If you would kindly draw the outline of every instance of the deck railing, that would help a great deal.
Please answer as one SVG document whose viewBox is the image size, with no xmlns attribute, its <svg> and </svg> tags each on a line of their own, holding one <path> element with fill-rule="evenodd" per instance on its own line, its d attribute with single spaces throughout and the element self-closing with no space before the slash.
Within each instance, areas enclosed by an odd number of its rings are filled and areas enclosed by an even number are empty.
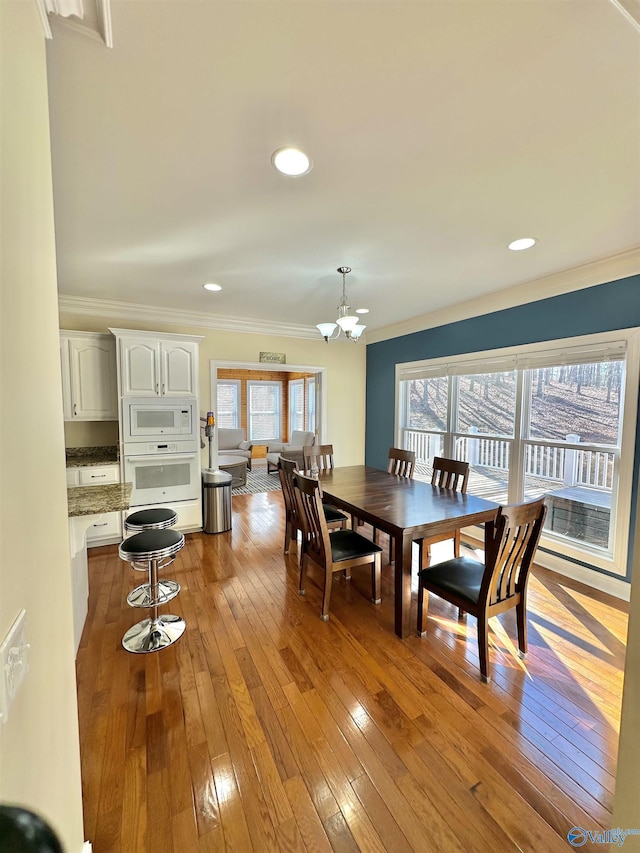
<svg viewBox="0 0 640 853">
<path fill-rule="evenodd" d="M 561 482 L 568 486 L 579 485 L 610 491 L 612 487 L 614 460 L 614 452 L 537 444 L 527 444 L 525 450 L 525 475 Z M 455 458 L 467 460 L 474 467 L 508 470 L 511 442 L 507 440 L 461 436 L 456 438 Z M 412 430 L 405 430 L 405 448 L 415 451 L 418 464 L 429 465 L 434 456 L 441 454 L 442 440 L 441 435 Z M 566 437 L 567 441 L 574 445 L 580 443 L 580 436 L 573 434 Z"/>
</svg>

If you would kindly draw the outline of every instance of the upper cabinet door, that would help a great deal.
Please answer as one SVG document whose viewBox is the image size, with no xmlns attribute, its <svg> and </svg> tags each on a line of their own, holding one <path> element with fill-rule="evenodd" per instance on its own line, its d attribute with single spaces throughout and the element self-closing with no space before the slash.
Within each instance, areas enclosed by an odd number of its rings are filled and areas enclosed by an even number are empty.
<svg viewBox="0 0 640 853">
<path fill-rule="evenodd" d="M 143 339 L 127 338 L 120 340 L 121 392 L 123 396 L 160 396 L 162 392 L 160 374 L 160 342 Z"/>
<path fill-rule="evenodd" d="M 69 347 L 69 360 L 71 384 L 71 419 L 94 420 L 118 420 L 115 342 L 106 336 L 97 338 L 70 338 L 68 343 Z"/>
<path fill-rule="evenodd" d="M 190 342 L 175 342 L 163 341 L 161 344 L 162 370 L 161 395 L 178 397 L 198 396 L 198 344 Z"/>
</svg>

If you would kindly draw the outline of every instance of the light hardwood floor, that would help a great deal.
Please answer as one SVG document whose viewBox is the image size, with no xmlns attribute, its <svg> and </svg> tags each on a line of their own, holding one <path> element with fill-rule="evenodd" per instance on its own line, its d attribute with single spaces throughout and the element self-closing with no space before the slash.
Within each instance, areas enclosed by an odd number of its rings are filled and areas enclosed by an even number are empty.
<svg viewBox="0 0 640 853">
<path fill-rule="evenodd" d="M 432 596 L 427 638 L 398 639 L 393 632 L 392 568 L 383 563 L 383 604 L 377 607 L 367 601 L 368 573 L 355 571 L 350 585 L 335 576 L 329 623 L 320 621 L 321 579 L 310 569 L 306 598 L 297 596 L 297 554 L 283 557 L 283 511 L 280 493 L 233 497 L 234 531 L 217 535 L 193 534 L 165 576 L 179 579 L 182 593 L 163 610 L 185 616 L 187 633 L 171 648 L 149 655 L 131 655 L 120 647 L 124 630 L 147 614 L 127 607 L 125 594 L 142 579 L 117 557 L 117 546 L 90 550 L 90 609 L 77 660 L 85 829 L 95 853 L 196 853 L 200 851 L 492 851 L 568 851 L 567 832 L 575 825 L 594 830 L 609 828 L 613 796 L 627 619 L 627 605 L 536 568 L 529 591 L 529 657 L 525 663 L 516 657 L 514 610 L 494 622 L 489 645 L 493 682 L 484 685 L 479 678 L 475 620 L 458 622 L 455 609 Z"/>
</svg>

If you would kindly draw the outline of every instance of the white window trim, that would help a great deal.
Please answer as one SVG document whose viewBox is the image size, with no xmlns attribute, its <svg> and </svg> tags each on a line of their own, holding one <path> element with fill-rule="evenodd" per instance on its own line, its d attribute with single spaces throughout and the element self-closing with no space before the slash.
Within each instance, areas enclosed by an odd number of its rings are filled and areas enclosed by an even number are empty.
<svg viewBox="0 0 640 853">
<path fill-rule="evenodd" d="M 529 369 L 565 353 L 565 358 L 587 360 L 592 356 L 605 359 L 608 352 L 620 351 L 620 343 L 626 347 L 626 373 L 622 421 L 622 439 L 620 457 L 615 533 L 611 555 L 593 552 L 542 534 L 540 548 L 548 548 L 553 554 L 538 550 L 536 562 L 555 571 L 593 584 L 593 572 L 573 562 L 578 561 L 611 573 L 619 578 L 627 577 L 633 472 L 640 372 L 640 329 L 636 328 L 519 346 L 397 364 L 395 372 L 395 442 L 401 441 L 401 417 L 403 410 L 401 384 L 404 380 L 457 373 L 477 373 L 483 365 L 486 373 L 515 367 Z M 628 597 L 626 591 L 614 583 L 608 586 L 604 582 L 600 587 L 622 597 Z"/>
</svg>

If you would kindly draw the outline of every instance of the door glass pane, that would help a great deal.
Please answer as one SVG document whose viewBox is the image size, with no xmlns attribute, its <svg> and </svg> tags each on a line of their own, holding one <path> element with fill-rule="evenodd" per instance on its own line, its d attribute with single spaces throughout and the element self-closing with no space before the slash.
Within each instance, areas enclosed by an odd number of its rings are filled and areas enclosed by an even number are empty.
<svg viewBox="0 0 640 853">
<path fill-rule="evenodd" d="M 289 383 L 289 435 L 294 430 L 304 430 L 304 380 L 294 380 Z"/>
<path fill-rule="evenodd" d="M 175 416 L 173 410 L 151 409 L 152 410 L 142 409 L 135 412 L 136 427 L 140 429 L 151 429 L 170 428 L 174 426 Z"/>
<path fill-rule="evenodd" d="M 307 421 L 306 430 L 315 432 L 316 426 L 316 383 L 314 378 L 307 381 Z"/>
<path fill-rule="evenodd" d="M 495 373 L 459 376 L 458 381 L 458 406 L 457 431 L 500 436 L 514 436 L 516 377 L 516 371 L 502 371 Z"/>
<path fill-rule="evenodd" d="M 191 462 L 177 462 L 160 464 L 137 466 L 135 470 L 135 489 L 140 490 L 187 485 L 191 482 Z"/>
</svg>

